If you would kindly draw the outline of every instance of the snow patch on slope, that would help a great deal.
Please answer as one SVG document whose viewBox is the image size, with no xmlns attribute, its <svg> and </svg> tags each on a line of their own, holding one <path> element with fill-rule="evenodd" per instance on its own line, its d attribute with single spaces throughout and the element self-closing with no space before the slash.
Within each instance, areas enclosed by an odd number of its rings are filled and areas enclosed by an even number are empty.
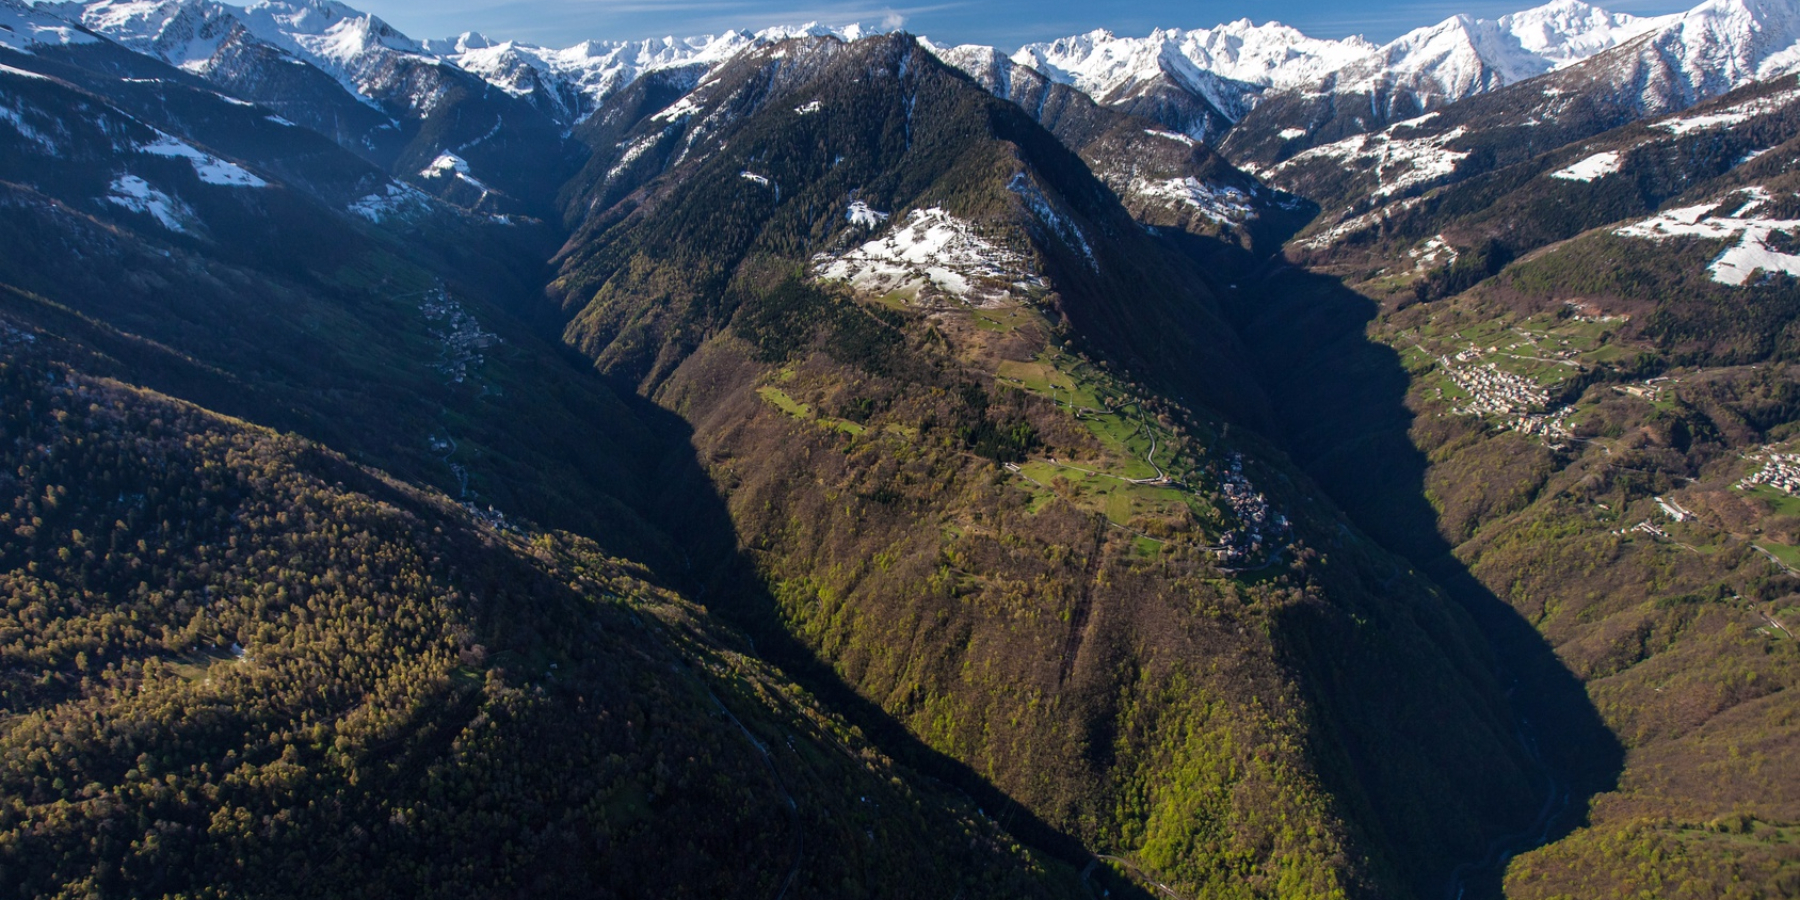
<svg viewBox="0 0 1800 900">
<path fill-rule="evenodd" d="M 1670 210 L 1639 222 L 1616 229 L 1614 234 L 1660 242 L 1674 238 L 1685 237 L 1712 240 L 1736 240 L 1708 268 L 1712 281 L 1740 287 L 1749 283 L 1756 272 L 1777 273 L 1800 276 L 1800 256 L 1771 247 L 1771 238 L 1777 235 L 1790 239 L 1781 243 L 1791 246 L 1793 237 L 1800 232 L 1800 220 L 1756 218 L 1750 215 L 1768 202 L 1770 196 L 1766 189 L 1753 187 L 1737 192 L 1746 198 L 1735 210 L 1723 216 L 1714 214 L 1723 204 L 1716 202 Z"/>
<path fill-rule="evenodd" d="M 1222 224 L 1238 224 L 1256 219 L 1258 215 L 1250 194 L 1236 187 L 1205 183 L 1190 176 L 1182 178 L 1163 180 L 1134 179 L 1130 184 L 1129 193 L 1149 201 L 1188 207 L 1198 211 L 1212 221 Z"/>
<path fill-rule="evenodd" d="M 902 293 L 919 300 L 929 291 L 936 291 L 973 305 L 990 306 L 1003 302 L 1016 290 L 1042 286 L 1042 282 L 1029 270 L 1026 257 L 992 244 L 977 234 L 973 226 L 940 208 L 914 210 L 905 221 L 885 235 L 835 257 L 827 254 L 814 258 L 813 272 L 821 280 L 844 282 L 861 291 L 882 295 Z"/>
<path fill-rule="evenodd" d="M 1082 254 L 1090 268 L 1099 269 L 1091 245 L 1078 225 L 1056 211 L 1054 206 L 1037 185 L 1025 172 L 1019 172 L 1009 182 L 1008 189 L 1019 195 L 1036 216 L 1058 236 L 1066 245 Z"/>
<path fill-rule="evenodd" d="M 58 144 L 52 137 L 25 121 L 23 113 L 18 109 L 0 104 L 0 121 L 8 124 L 24 138 L 47 154 L 53 156 L 59 153 Z"/>
<path fill-rule="evenodd" d="M 30 54 L 35 46 L 63 46 L 96 43 L 97 39 L 64 20 L 40 11 L 11 2 L 0 2 L 0 46 L 22 53 Z"/>
<path fill-rule="evenodd" d="M 1622 155 L 1618 152 L 1602 152 L 1583 159 L 1565 168 L 1551 173 L 1550 178 L 1587 183 L 1617 173 L 1622 165 Z"/>
<path fill-rule="evenodd" d="M 269 183 L 240 166 L 207 154 L 172 136 L 159 132 L 158 140 L 136 147 L 139 152 L 158 156 L 187 159 L 193 167 L 200 180 L 209 184 L 238 187 L 257 188 L 267 187 Z"/>
<path fill-rule="evenodd" d="M 121 175 L 111 183 L 108 194 L 104 199 L 109 202 L 135 212 L 149 214 L 161 225 L 171 231 L 186 234 L 191 233 L 188 224 L 196 219 L 193 211 L 180 201 L 153 187 L 143 179 L 134 175 Z"/>
<path fill-rule="evenodd" d="M 1273 170 L 1278 172 L 1302 164 L 1325 159 L 1374 171 L 1378 182 L 1377 196 L 1388 197 L 1451 175 L 1459 162 L 1470 156 L 1468 152 L 1449 149 L 1448 145 L 1465 134 L 1460 126 L 1437 135 L 1418 138 L 1397 138 L 1394 132 L 1403 127 L 1414 127 L 1421 119 L 1400 123 L 1380 133 L 1357 136 L 1300 153 Z"/>
<path fill-rule="evenodd" d="M 858 200 L 851 203 L 846 214 L 847 220 L 850 224 L 872 229 L 878 227 L 883 222 L 890 218 L 890 214 L 874 210 L 864 201 Z"/>
<path fill-rule="evenodd" d="M 389 181 L 381 190 L 359 198 L 347 207 L 348 212 L 377 224 L 393 219 L 408 219 L 429 209 L 430 197 L 412 186 Z"/>
<path fill-rule="evenodd" d="M 1150 129 L 1146 129 L 1144 133 L 1150 136 L 1173 141 L 1191 147 L 1197 146 L 1197 142 L 1193 138 L 1186 135 L 1170 132 Z"/>
<path fill-rule="evenodd" d="M 1679 136 L 1698 131 L 1720 129 L 1742 124 L 1760 116 L 1776 112 L 1800 99 L 1800 90 L 1792 90 L 1753 99 L 1719 110 L 1702 114 L 1673 118 L 1654 123 L 1651 127 L 1662 129 Z"/>
</svg>

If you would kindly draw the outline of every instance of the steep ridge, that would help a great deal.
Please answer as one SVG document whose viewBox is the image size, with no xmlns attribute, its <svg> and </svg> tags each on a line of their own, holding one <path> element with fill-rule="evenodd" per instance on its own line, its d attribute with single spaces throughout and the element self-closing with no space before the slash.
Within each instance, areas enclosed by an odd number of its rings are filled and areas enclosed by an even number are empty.
<svg viewBox="0 0 1800 900">
<path fill-rule="evenodd" d="M 0 421 L 3 512 L 0 732 L 0 864 L 8 897 L 218 891 L 251 896 L 556 892 L 746 896 L 915 896 L 928 889 L 1001 896 L 1081 896 L 1077 872 L 1037 860 L 962 797 L 891 762 L 839 718 L 748 653 L 743 638 L 665 588 L 684 555 L 649 518 L 667 495 L 693 496 L 704 483 L 678 422 L 587 372 L 524 320 L 541 279 L 542 238 L 401 190 L 341 147 L 149 59 L 108 80 L 112 57 L 59 55 L 33 44 L 0 67 Z"/>
<path fill-rule="evenodd" d="M 656 267 L 685 283 L 671 299 L 716 303 L 725 293 L 740 253 L 755 249 L 756 233 L 735 219 L 746 204 L 800 210 L 825 202 L 841 207 L 854 192 L 860 198 L 885 180 L 900 179 L 890 190 L 922 191 L 930 183 L 907 184 L 920 176 L 892 176 L 849 165 L 856 157 L 813 149 L 798 157 L 768 123 L 775 115 L 830 136 L 844 128 L 866 155 L 895 152 L 881 142 L 897 132 L 900 154 L 911 153 L 914 112 L 903 106 L 870 116 L 818 115 L 834 97 L 820 92 L 817 72 L 849 44 L 825 37 L 794 45 L 812 51 L 789 59 L 766 47 L 715 71 L 673 104 L 644 118 L 620 141 L 595 148 L 594 164 L 649 162 L 648 168 L 614 171 L 627 178 L 571 205 L 597 210 L 572 240 L 556 292 L 591 322 L 576 321 L 570 340 L 609 367 L 654 384 L 680 349 L 670 349 L 664 329 L 639 321 L 627 332 L 603 299 L 589 301 L 594 290 L 637 292 L 639 279 L 661 278 L 660 271 L 639 267 L 620 282 L 612 277 L 635 254 L 666 261 L 685 254 L 693 263 Z M 1053 138 L 1047 146 L 1036 140 L 1041 133 L 1007 107 L 979 106 L 970 111 L 984 117 L 1005 111 L 995 127 L 1017 129 L 1016 142 L 1028 145 L 1051 175 L 1025 170 L 1003 184 L 1000 196 L 1026 213 L 1048 266 L 1061 278 L 1055 290 L 1075 327 L 1090 341 L 1115 341 L 1114 354 L 1143 360 L 1170 352 L 1218 363 L 1194 368 L 1180 392 L 1253 421 L 1264 414 L 1252 387 L 1231 373 L 1233 349 L 1228 331 L 1209 322 L 1204 283 L 1170 256 L 1153 254 L 1154 242 L 1109 203 L 1110 195 Z M 716 195 L 689 205 L 715 221 L 654 222 L 648 229 L 627 218 L 640 206 L 654 212 L 669 189 Z M 1136 279 L 1136 291 L 1178 292 L 1194 302 L 1123 305 L 1119 282 Z M 933 84 L 950 103 L 973 104 L 962 88 L 968 84 L 932 61 Z M 659 191 L 638 190 L 604 211 L 594 202 L 667 173 L 680 172 L 681 178 L 664 178 Z M 762 113 L 760 146 L 753 149 L 725 137 Z M 972 162 L 958 165 L 950 151 L 932 148 L 934 155 L 918 154 L 940 169 L 976 170 Z M 647 314 L 705 322 L 700 312 L 671 306 Z M 1046 194 L 1045 176 L 1056 178 L 1080 191 L 1073 195 Z M 864 203 L 890 209 L 899 198 L 870 194 Z M 624 241 L 593 241 L 610 231 Z M 640 311 L 621 309 L 616 312 L 635 319 Z M 841 211 L 828 218 L 836 232 Z"/>
<path fill-rule="evenodd" d="M 569 313 L 568 341 L 694 425 L 696 446 L 733 516 L 730 534 L 691 534 L 708 605 L 750 629 L 760 647 L 896 747 L 915 741 L 956 761 L 943 773 L 1050 847 L 1069 839 L 1185 896 L 1437 895 L 1458 864 L 1479 857 L 1497 834 L 1530 826 L 1544 798 L 1479 638 L 1463 615 L 1313 502 L 1304 481 L 1246 427 L 1269 414 L 1230 377 L 1242 364 L 1196 271 L 1141 227 L 1054 136 L 905 37 L 792 42 L 751 52 L 704 76 L 688 94 L 621 91 L 629 115 L 594 114 L 595 167 L 612 174 L 569 202 L 586 220 L 565 249 L 554 295 Z"/>
<path fill-rule="evenodd" d="M 1316 214 L 1316 209 L 1301 199 L 1269 188 L 1250 175 L 1235 169 L 1207 145 L 1184 134 L 1169 131 L 1158 122 L 1099 104 L 1077 89 L 1056 82 L 982 45 L 940 47 L 921 41 L 937 58 L 968 75 L 986 90 L 1019 106 L 1072 150 L 1115 193 L 1137 221 L 1153 228 L 1166 228 L 1225 241 L 1255 253 L 1275 247 Z"/>
</svg>

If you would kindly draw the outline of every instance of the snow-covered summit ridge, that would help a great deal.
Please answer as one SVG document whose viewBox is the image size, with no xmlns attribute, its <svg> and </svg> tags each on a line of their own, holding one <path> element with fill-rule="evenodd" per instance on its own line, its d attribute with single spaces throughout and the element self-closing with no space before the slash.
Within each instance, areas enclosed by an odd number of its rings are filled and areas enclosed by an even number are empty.
<svg viewBox="0 0 1800 900">
<path fill-rule="evenodd" d="M 1708 0 L 1688 12 L 1668 18 L 1632 59 L 1621 59 L 1620 65 L 1637 64 L 1640 59 L 1664 67 L 1682 95 L 1672 99 L 1683 105 L 1716 96 L 1754 81 L 1771 79 L 1800 70 L 1800 4 L 1790 0 Z"/>
<path fill-rule="evenodd" d="M 455 38 L 427 42 L 424 47 L 515 96 L 526 96 L 543 89 L 555 94 L 558 86 L 571 88 L 571 96 L 581 98 L 579 108 L 558 110 L 570 119 L 579 119 L 601 102 L 645 74 L 661 69 L 695 66 L 714 67 L 752 48 L 799 37 L 832 37 L 851 42 L 883 31 L 858 25 L 835 27 L 809 23 L 801 25 L 680 38 L 672 36 L 640 41 L 585 41 L 560 49 L 513 41 L 497 41 L 476 33 L 466 33 Z"/>
<path fill-rule="evenodd" d="M 1204 79 L 1224 79 L 1243 86 L 1252 105 L 1257 94 L 1273 90 L 1315 90 L 1320 86 L 1367 91 L 1394 86 L 1433 101 L 1452 101 L 1567 66 L 1657 29 L 1676 17 L 1651 19 L 1613 13 L 1577 0 L 1555 0 L 1549 4 L 1490 20 L 1461 15 L 1410 32 L 1379 46 L 1359 36 L 1336 40 L 1315 39 L 1281 23 L 1255 24 L 1246 19 L 1205 30 L 1159 29 L 1144 38 L 1120 37 L 1103 30 L 1022 47 L 1011 59 L 1105 102 L 1129 93 L 1135 86 L 1164 76 L 1208 96 Z M 1220 111 L 1233 116 L 1230 104 L 1221 104 Z"/>
<path fill-rule="evenodd" d="M 205 0 L 76 0 L 40 6 L 132 48 L 201 75 L 207 73 L 225 42 L 250 40 L 271 46 L 329 73 L 354 94 L 370 99 L 369 83 L 384 65 L 405 56 L 433 63 L 425 48 L 380 19 L 333 0 L 256 0 L 245 7 Z"/>
<path fill-rule="evenodd" d="M 1057 82 L 1068 84 L 1101 99 L 1133 83 L 1166 71 L 1166 67 L 1207 73 L 1258 87 L 1294 87 L 1371 55 L 1377 46 L 1359 37 L 1337 40 L 1316 40 L 1286 25 L 1273 22 L 1257 25 L 1245 19 L 1208 29 L 1160 29 L 1143 38 L 1119 37 L 1106 29 L 1025 46 L 1011 56 L 1015 64 L 1028 65 Z"/>
<path fill-rule="evenodd" d="M 798 37 L 833 37 L 852 42 L 880 31 L 862 26 L 831 27 L 815 23 L 695 37 L 629 41 L 585 41 L 560 49 L 495 39 L 473 32 L 443 40 L 417 42 L 378 18 L 334 0 L 258 0 L 242 6 L 211 0 L 67 0 L 41 6 L 71 22 L 78 22 L 125 45 L 204 75 L 226 41 L 246 38 L 273 46 L 334 76 L 351 92 L 371 101 L 378 92 L 371 87 L 387 65 L 402 57 L 426 64 L 448 64 L 464 70 L 515 96 L 547 95 L 554 115 L 572 123 L 591 111 L 598 103 L 647 72 L 662 68 L 696 65 L 715 66 L 750 48 Z"/>
<path fill-rule="evenodd" d="M 1648 18 L 1610 12 L 1577 0 L 1558 0 L 1536 8 L 1502 16 L 1495 23 L 1517 40 L 1523 49 L 1558 68 L 1573 64 L 1657 29 L 1679 18 L 1679 14 Z"/>
<path fill-rule="evenodd" d="M 94 0 L 49 4 L 45 7 L 136 49 L 162 53 L 173 41 L 207 38 L 195 26 L 220 22 L 242 25 L 253 37 L 334 72 L 346 69 L 373 52 L 384 50 L 423 56 L 426 49 L 380 19 L 333 0 L 257 0 L 244 7 L 209 0 Z"/>
</svg>

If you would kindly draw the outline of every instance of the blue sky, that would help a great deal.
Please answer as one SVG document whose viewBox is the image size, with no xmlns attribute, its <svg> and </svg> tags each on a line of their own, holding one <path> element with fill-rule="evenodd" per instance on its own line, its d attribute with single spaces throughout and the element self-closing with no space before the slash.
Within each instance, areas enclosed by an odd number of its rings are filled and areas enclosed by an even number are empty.
<svg viewBox="0 0 1800 900">
<path fill-rule="evenodd" d="M 1120 34 L 1143 34 L 1158 26 L 1204 27 L 1239 18 L 1283 21 L 1321 38 L 1360 33 L 1379 41 L 1462 12 L 1491 18 L 1543 0 L 1443 2 L 1439 0 L 1166 0 L 986 0 L 667 0 L 347 0 L 351 5 L 375 13 L 415 38 L 442 37 L 468 30 L 556 46 L 570 45 L 586 38 L 622 39 L 714 33 L 724 30 L 818 21 L 833 24 L 887 21 L 947 43 L 979 42 L 1013 48 L 1020 44 L 1104 27 Z M 1657 14 L 1688 8 L 1699 0 L 1602 0 L 1597 4 L 1618 12 Z"/>
</svg>

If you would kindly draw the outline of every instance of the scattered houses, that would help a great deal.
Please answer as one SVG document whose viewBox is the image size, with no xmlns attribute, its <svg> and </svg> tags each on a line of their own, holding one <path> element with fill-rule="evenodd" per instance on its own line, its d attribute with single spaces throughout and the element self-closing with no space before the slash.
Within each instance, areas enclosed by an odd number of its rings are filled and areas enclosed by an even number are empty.
<svg viewBox="0 0 1800 900">
<path fill-rule="evenodd" d="M 1256 490 L 1243 471 L 1243 455 L 1233 451 L 1228 458 L 1228 467 L 1221 477 L 1221 492 L 1240 524 L 1240 528 L 1221 534 L 1219 546 L 1212 549 L 1222 562 L 1229 565 L 1246 565 L 1256 560 L 1265 550 L 1284 544 L 1291 531 L 1291 525 L 1285 516 L 1275 511 L 1265 495 Z"/>
<path fill-rule="evenodd" d="M 426 320 L 432 324 L 432 333 L 441 343 L 440 361 L 436 367 L 453 384 L 465 383 L 471 369 L 480 367 L 485 361 L 484 350 L 500 343 L 498 336 L 483 329 L 477 319 L 440 287 L 428 293 L 420 309 Z"/>
</svg>

